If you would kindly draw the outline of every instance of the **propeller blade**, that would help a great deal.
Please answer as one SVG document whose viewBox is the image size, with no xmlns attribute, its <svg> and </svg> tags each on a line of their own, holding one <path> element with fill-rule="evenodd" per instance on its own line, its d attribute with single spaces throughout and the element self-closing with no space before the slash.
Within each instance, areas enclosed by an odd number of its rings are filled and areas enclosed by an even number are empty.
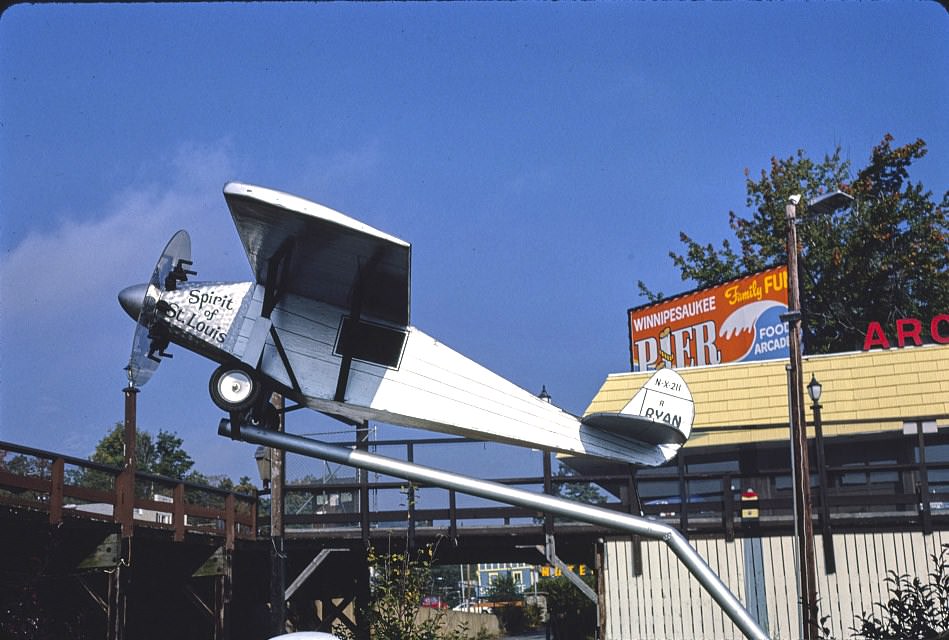
<svg viewBox="0 0 949 640">
<path fill-rule="evenodd" d="M 158 314 L 157 308 L 162 292 L 187 279 L 188 274 L 194 275 L 194 272 L 186 269 L 191 263 L 191 241 L 187 232 L 181 229 L 170 239 L 156 265 L 148 284 L 132 286 L 122 291 L 119 295 L 120 304 L 131 315 L 138 318 L 128 365 L 126 369 L 130 386 L 138 387 L 144 385 L 151 377 L 163 357 L 170 357 L 164 351 L 168 341 L 161 338 L 162 332 L 153 330 Z"/>
</svg>

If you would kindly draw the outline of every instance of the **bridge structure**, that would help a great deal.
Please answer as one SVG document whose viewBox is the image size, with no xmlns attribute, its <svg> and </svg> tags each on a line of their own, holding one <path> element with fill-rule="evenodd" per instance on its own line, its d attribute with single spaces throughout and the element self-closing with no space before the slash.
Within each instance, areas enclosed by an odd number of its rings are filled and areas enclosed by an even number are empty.
<svg viewBox="0 0 949 640">
<path fill-rule="evenodd" d="M 468 504 L 456 490 L 430 490 L 422 483 L 355 472 L 348 478 L 284 484 L 280 517 L 280 532 L 272 530 L 272 492 L 244 495 L 0 441 L 0 578 L 5 633 L 11 637 L 34 637 L 41 627 L 82 637 L 265 638 L 273 627 L 273 584 L 283 589 L 288 615 L 301 628 L 326 630 L 339 623 L 367 638 L 363 622 L 352 613 L 368 599 L 367 548 L 401 553 L 432 544 L 436 563 L 523 562 L 541 565 L 548 561 L 537 549 L 552 535 L 559 558 L 597 568 L 599 597 L 603 598 L 603 545 L 619 538 L 628 542 L 630 574 L 641 576 L 649 547 L 636 535 L 619 535 L 608 527 L 564 521 L 540 511 L 502 504 Z M 688 464 L 704 459 L 702 450 L 685 450 L 676 465 L 646 471 L 620 467 L 601 475 L 553 474 L 551 453 L 539 451 L 541 475 L 495 479 L 498 483 L 555 495 L 571 484 L 596 487 L 608 511 L 638 514 L 675 527 L 690 540 L 730 541 L 793 534 L 793 498 L 780 488 L 791 468 L 778 465 L 749 472 L 712 464 Z M 826 468 L 834 491 L 816 493 L 816 514 L 831 514 L 817 526 L 831 535 L 856 532 L 949 530 L 949 463 L 920 456 L 896 462 Z M 369 441 L 363 428 L 348 446 L 402 451 L 404 460 L 411 461 L 426 447 L 480 447 L 482 443 L 460 438 Z M 939 432 L 919 441 L 932 451 L 949 447 L 947 435 Z M 386 492 L 403 495 L 402 504 L 380 506 L 372 497 Z M 890 480 L 856 487 L 852 478 L 861 474 Z M 413 496 L 426 490 L 424 508 Z"/>
</svg>

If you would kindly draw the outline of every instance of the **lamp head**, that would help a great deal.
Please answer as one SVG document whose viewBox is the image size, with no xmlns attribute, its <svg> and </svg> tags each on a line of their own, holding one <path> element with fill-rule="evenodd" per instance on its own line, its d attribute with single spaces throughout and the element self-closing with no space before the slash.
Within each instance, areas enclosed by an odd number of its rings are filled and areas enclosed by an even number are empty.
<svg viewBox="0 0 949 640">
<path fill-rule="evenodd" d="M 818 196 L 808 201 L 808 209 L 810 213 L 821 214 L 831 213 L 836 210 L 847 207 L 854 201 L 854 197 L 838 189 L 836 191 Z"/>
<path fill-rule="evenodd" d="M 266 488 L 269 486 L 271 473 L 271 464 L 270 449 L 263 446 L 258 446 L 254 455 L 263 487 Z"/>
<path fill-rule="evenodd" d="M 544 401 L 550 403 L 551 401 L 551 396 L 547 391 L 545 385 L 542 385 L 542 391 L 538 395 L 539 398 Z"/>
<path fill-rule="evenodd" d="M 817 403 L 821 397 L 822 389 L 822 385 L 817 380 L 813 373 L 812 378 L 807 387 L 808 393 L 813 402 Z"/>
</svg>

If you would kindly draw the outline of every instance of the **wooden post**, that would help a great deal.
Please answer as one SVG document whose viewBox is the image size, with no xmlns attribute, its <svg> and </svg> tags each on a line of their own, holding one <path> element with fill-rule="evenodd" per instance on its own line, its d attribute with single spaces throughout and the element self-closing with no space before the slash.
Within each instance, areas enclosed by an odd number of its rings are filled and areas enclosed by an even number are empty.
<svg viewBox="0 0 949 640">
<path fill-rule="evenodd" d="M 799 594 L 802 610 L 802 640 L 815 640 L 819 635 L 819 626 L 816 617 L 818 602 L 810 484 L 810 475 L 806 429 L 803 406 L 804 387 L 802 377 L 801 310 L 798 265 L 798 245 L 796 229 L 796 200 L 790 199 L 786 205 L 788 277 L 788 313 L 781 318 L 789 323 L 789 350 L 788 383 L 790 436 L 793 467 L 792 474 L 794 489 L 798 566 Z"/>
<path fill-rule="evenodd" d="M 184 484 L 179 482 L 175 487 L 173 497 L 173 521 L 174 531 L 173 538 L 175 542 L 180 542 L 184 541 L 186 528 L 185 527 L 185 489 Z"/>
<path fill-rule="evenodd" d="M 355 609 L 356 625 L 356 640 L 370 640 L 371 635 L 369 611 L 372 605 L 371 597 L 370 570 L 367 552 L 369 548 L 364 548 L 355 564 L 357 574 L 355 578 L 355 595 L 356 605 Z"/>
<path fill-rule="evenodd" d="M 131 385 L 125 388 L 124 455 L 123 468 L 116 480 L 115 485 L 116 500 L 114 507 L 114 518 L 121 528 L 121 534 L 123 538 L 131 538 L 134 530 L 134 500 L 136 464 L 136 396 L 138 390 Z"/>
<path fill-rule="evenodd" d="M 136 395 L 139 391 L 130 383 L 124 390 L 125 407 L 124 438 L 124 460 L 123 469 L 115 481 L 115 500 L 113 517 L 120 526 L 119 560 L 109 579 L 108 624 L 107 632 L 109 640 L 124 640 L 126 627 L 127 599 L 132 576 L 132 538 L 134 531 L 134 515 L 136 456 Z"/>
<path fill-rule="evenodd" d="M 680 521 L 679 528 L 683 535 L 687 535 L 688 525 L 688 513 L 689 499 L 687 483 L 685 476 L 686 474 L 685 454 L 681 450 L 677 457 L 677 466 L 680 500 L 679 517 Z"/>
<path fill-rule="evenodd" d="M 735 513 L 734 500 L 732 486 L 732 475 L 726 474 L 722 479 L 722 489 L 723 509 L 722 516 L 726 542 L 734 542 L 735 538 Z"/>
<path fill-rule="evenodd" d="M 51 525 L 58 525 L 62 523 L 64 495 L 64 487 L 65 481 L 64 476 L 65 460 L 61 457 L 56 457 L 53 462 L 51 473 L 51 484 L 49 508 L 49 521 Z"/>
<path fill-rule="evenodd" d="M 458 533 L 457 516 L 456 493 L 454 490 L 449 490 L 449 538 L 453 543 L 457 544 Z"/>
<path fill-rule="evenodd" d="M 361 538 L 364 548 L 368 549 L 369 543 L 370 525 L 369 502 L 368 471 L 364 469 L 359 469 L 359 490 L 360 522 Z M 369 425 L 368 421 L 364 421 L 357 426 L 357 449 L 364 451 L 368 451 L 369 445 Z"/>
<path fill-rule="evenodd" d="M 278 635 L 286 633 L 286 602 L 285 598 L 286 576 L 286 556 L 284 542 L 284 533 L 283 514 L 284 510 L 285 450 L 278 448 L 271 448 L 271 537 L 270 554 L 271 574 L 270 579 L 271 633 Z M 279 409 L 283 409 L 283 397 L 274 393 L 271 401 Z M 281 410 L 277 432 L 283 432 L 285 428 L 285 413 Z"/>
<path fill-rule="evenodd" d="M 543 473 L 544 493 L 548 495 L 553 495 L 552 476 L 552 465 L 549 451 L 545 449 L 542 451 Z M 543 528 L 545 537 L 554 535 L 554 520 L 551 514 L 544 512 Z"/>
<path fill-rule="evenodd" d="M 605 543 L 603 539 L 599 539 L 594 543 L 596 584 L 597 601 L 596 605 L 597 611 L 597 638 L 602 639 L 606 637 L 606 603 L 605 598 L 606 588 L 605 573 L 604 550 Z"/>
<path fill-rule="evenodd" d="M 223 551 L 224 566 L 222 571 L 215 579 L 217 583 L 215 596 L 215 640 L 230 640 L 230 626 L 232 593 L 233 587 L 233 554 L 235 546 L 236 532 L 236 496 L 230 492 L 225 499 L 226 519 L 225 545 Z"/>
</svg>

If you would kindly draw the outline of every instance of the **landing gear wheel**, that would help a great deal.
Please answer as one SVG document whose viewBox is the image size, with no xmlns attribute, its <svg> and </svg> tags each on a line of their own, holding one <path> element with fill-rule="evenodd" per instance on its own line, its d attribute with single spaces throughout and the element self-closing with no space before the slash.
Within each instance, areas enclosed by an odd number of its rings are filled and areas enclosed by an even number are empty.
<svg viewBox="0 0 949 640">
<path fill-rule="evenodd" d="M 209 381 L 209 391 L 213 402 L 221 409 L 229 413 L 243 413 L 254 406 L 260 394 L 261 386 L 256 377 L 256 372 L 248 366 L 239 363 L 222 365 L 215 370 Z"/>
</svg>

